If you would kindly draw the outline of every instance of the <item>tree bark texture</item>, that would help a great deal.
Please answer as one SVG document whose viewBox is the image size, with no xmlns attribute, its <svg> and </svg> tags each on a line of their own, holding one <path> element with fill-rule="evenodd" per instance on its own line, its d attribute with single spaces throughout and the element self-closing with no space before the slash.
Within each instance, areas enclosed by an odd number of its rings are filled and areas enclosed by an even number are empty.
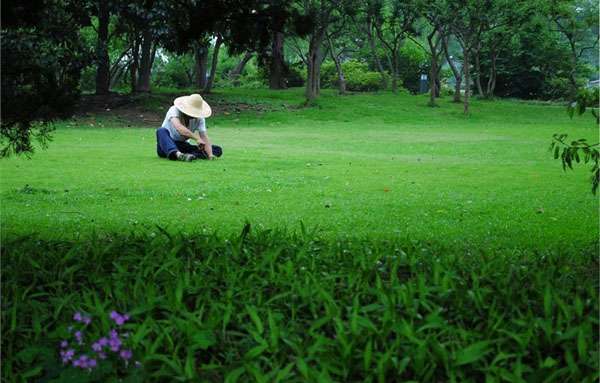
<svg viewBox="0 0 600 383">
<path fill-rule="evenodd" d="M 320 93 L 320 69 L 323 57 L 321 44 L 322 46 L 324 35 L 324 31 L 320 31 L 310 37 L 309 44 L 306 88 L 305 94 L 308 101 L 312 101 L 318 97 Z"/>
<path fill-rule="evenodd" d="M 486 95 L 487 98 L 493 98 L 496 82 L 497 70 L 496 66 L 497 54 L 495 49 L 492 49 L 490 53 L 491 65 L 489 76 L 487 84 Z"/>
<path fill-rule="evenodd" d="M 453 102 L 457 103 L 461 103 L 461 87 L 462 79 L 461 72 L 456 66 L 451 58 L 449 54 L 448 45 L 448 38 L 446 35 L 442 40 L 442 45 L 445 56 L 448 63 L 453 73 L 455 80 L 455 89 L 453 98 Z"/>
<path fill-rule="evenodd" d="M 380 59 L 377 53 L 375 42 L 372 32 L 372 22 L 369 18 L 369 20 L 366 27 L 367 35 L 372 56 L 376 64 L 377 69 L 381 76 L 382 80 L 383 89 L 387 89 L 388 84 L 387 83 L 387 77 L 384 69 Z"/>
<path fill-rule="evenodd" d="M 285 80 L 285 72 L 284 43 L 284 34 L 281 32 L 274 32 L 272 40 L 271 58 L 269 72 L 269 89 L 285 89 L 287 86 Z"/>
<path fill-rule="evenodd" d="M 441 35 L 435 29 L 432 33 L 427 36 L 427 40 L 429 45 L 430 51 L 430 88 L 430 99 L 429 106 L 436 106 L 435 98 L 439 96 L 439 89 L 440 85 L 439 76 L 441 66 L 439 62 L 440 50 Z M 436 33 L 437 35 L 437 39 L 435 39 Z"/>
<path fill-rule="evenodd" d="M 210 93 L 214 84 L 214 83 L 218 61 L 218 57 L 219 51 L 223 41 L 222 36 L 218 33 L 217 38 L 215 44 L 213 54 L 211 66 L 211 72 L 205 87 L 204 88 L 204 93 Z"/>
<path fill-rule="evenodd" d="M 131 93 L 136 93 L 137 89 L 137 73 L 139 66 L 139 47 L 140 43 L 139 38 L 136 34 L 132 39 L 132 57 L 130 67 L 130 75 L 131 89 Z"/>
<path fill-rule="evenodd" d="M 463 52 L 464 62 L 463 67 L 465 84 L 464 107 L 464 114 L 468 116 L 469 110 L 469 106 L 470 84 L 470 53 L 468 48 L 463 48 Z"/>
<path fill-rule="evenodd" d="M 137 92 L 150 92 L 150 87 L 151 65 L 153 61 L 152 54 L 152 47 L 153 39 L 151 31 L 148 29 L 143 31 L 142 36 L 140 65 L 138 73 Z"/>
<path fill-rule="evenodd" d="M 475 80 L 478 92 L 479 97 L 483 97 L 485 96 L 482 85 L 481 80 L 481 75 L 480 54 L 480 49 L 481 47 L 480 44 L 474 52 L 475 66 L 476 75 L 475 76 Z"/>
<path fill-rule="evenodd" d="M 346 93 L 346 82 L 342 67 L 339 58 L 335 53 L 333 44 L 329 35 L 327 37 L 331 57 L 335 64 L 338 77 L 338 81 L 339 93 L 343 95 Z"/>
<path fill-rule="evenodd" d="M 253 56 L 253 52 L 246 52 L 243 57 L 240 61 L 229 74 L 230 79 L 234 80 L 234 82 L 239 83 L 239 78 L 244 70 L 245 66 L 248 62 Z"/>
<path fill-rule="evenodd" d="M 199 91 L 205 89 L 207 82 L 207 76 L 208 54 L 208 46 L 205 44 L 197 44 L 194 51 L 195 59 L 195 71 L 196 87 Z"/>
<path fill-rule="evenodd" d="M 110 64 L 108 50 L 108 32 L 110 17 L 108 1 L 100 0 L 98 2 L 98 32 L 96 48 L 96 60 L 97 64 L 96 79 L 96 94 L 101 95 L 108 94 L 110 89 Z"/>
</svg>

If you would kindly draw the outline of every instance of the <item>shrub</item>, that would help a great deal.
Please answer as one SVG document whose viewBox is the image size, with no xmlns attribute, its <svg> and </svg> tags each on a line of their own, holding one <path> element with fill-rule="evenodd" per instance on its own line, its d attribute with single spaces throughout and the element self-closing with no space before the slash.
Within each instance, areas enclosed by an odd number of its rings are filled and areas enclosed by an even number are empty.
<svg viewBox="0 0 600 383">
<path fill-rule="evenodd" d="M 159 62 L 155 63 L 152 75 L 152 85 L 185 88 L 192 87 L 194 79 L 194 57 L 190 54 L 186 54 L 184 55 L 175 55 L 169 56 L 164 61 L 158 58 Z"/>
<path fill-rule="evenodd" d="M 347 90 L 354 91 L 376 91 L 382 89 L 381 75 L 377 72 L 369 71 L 367 64 L 354 60 L 350 60 L 342 63 L 342 68 L 346 82 Z M 321 76 L 322 86 L 334 88 L 338 86 L 338 76 L 336 67 L 334 63 L 330 61 L 324 63 L 321 68 Z"/>
</svg>

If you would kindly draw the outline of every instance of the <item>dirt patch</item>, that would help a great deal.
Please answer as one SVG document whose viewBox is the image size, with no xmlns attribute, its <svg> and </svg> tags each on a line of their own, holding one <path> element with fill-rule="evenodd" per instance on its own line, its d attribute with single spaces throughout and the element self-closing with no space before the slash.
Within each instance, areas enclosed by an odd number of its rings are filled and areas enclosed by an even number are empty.
<svg viewBox="0 0 600 383">
<path fill-rule="evenodd" d="M 93 123 L 96 117 L 110 118 L 122 122 L 123 127 L 156 127 L 161 124 L 168 109 L 172 104 L 174 99 L 182 94 L 167 94 L 163 93 L 157 94 L 127 95 L 115 93 L 107 95 L 83 95 L 76 109 L 76 117 L 85 121 L 89 120 Z M 211 106 L 214 115 L 220 115 L 227 116 L 250 112 L 261 114 L 276 111 L 294 109 L 298 107 L 285 104 L 271 104 L 239 102 L 228 100 L 221 95 L 206 95 L 205 99 Z"/>
</svg>

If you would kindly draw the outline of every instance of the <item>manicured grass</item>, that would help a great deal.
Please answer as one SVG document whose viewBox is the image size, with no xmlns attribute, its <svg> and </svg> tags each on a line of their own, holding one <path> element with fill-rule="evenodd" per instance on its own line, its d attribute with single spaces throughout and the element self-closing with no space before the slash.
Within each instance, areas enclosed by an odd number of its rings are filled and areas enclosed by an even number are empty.
<svg viewBox="0 0 600 383">
<path fill-rule="evenodd" d="M 208 98 L 214 105 L 227 104 L 208 124 L 212 141 L 224 147 L 225 156 L 217 161 L 185 163 L 156 158 L 154 127 L 129 127 L 120 116 L 87 117 L 60 123 L 49 149 L 37 152 L 31 159 L 11 158 L 0 161 L 1 181 L 2 381 L 97 382 L 197 381 L 206 382 L 592 382 L 598 381 L 598 200 L 590 191 L 588 168 L 581 166 L 566 174 L 548 150 L 553 133 L 568 133 L 574 138 L 598 139 L 590 118 L 569 119 L 562 106 L 537 105 L 515 101 L 474 101 L 470 118 L 462 115 L 462 106 L 441 100 L 439 109 L 426 107 L 427 97 L 384 94 L 338 96 L 327 90 L 315 105 L 303 107 L 302 89 L 279 92 L 263 90 L 222 90 Z M 134 356 L 127 365 L 112 352 L 106 361 L 89 347 L 113 328 L 107 314 L 113 309 L 132 317 L 119 331 Z M 61 364 L 59 343 L 66 339 L 77 352 L 97 359 L 98 367 L 89 371 Z M 160 92 L 137 99 L 136 110 L 164 111 L 174 95 Z M 69 329 L 75 312 L 90 316 L 92 323 L 83 330 L 83 344 L 77 346 Z M 236 102 L 246 105 L 237 114 Z"/>
<path fill-rule="evenodd" d="M 156 157 L 154 129 L 146 127 L 127 128 L 110 118 L 97 119 L 92 127 L 89 119 L 60 123 L 48 150 L 39 150 L 31 159 L 13 158 L 0 161 L 3 235 L 12 235 L 36 232 L 45 237 L 66 237 L 103 231 L 156 230 L 156 225 L 174 231 L 195 232 L 203 229 L 226 234 L 239 231 L 246 219 L 258 227 L 299 229 L 301 221 L 309 228 L 318 227 L 328 237 L 404 238 L 434 242 L 448 246 L 509 249 L 576 248 L 593 245 L 598 238 L 598 199 L 591 194 L 587 169 L 582 166 L 566 174 L 547 150 L 553 133 L 565 132 L 574 138 L 596 138 L 591 118 L 582 117 L 570 120 L 561 106 L 534 105 L 515 101 L 474 101 L 471 117 L 463 117 L 461 105 L 452 104 L 448 98 L 441 100 L 439 108 L 428 108 L 426 96 L 368 94 L 340 97 L 327 90 L 315 106 L 301 109 L 302 89 L 279 92 L 264 90 L 221 90 L 210 99 L 293 106 L 277 112 L 246 112 L 215 116 L 208 121 L 210 137 L 224 148 L 224 157 L 215 162 L 174 163 Z M 147 100 L 149 108 L 159 108 L 156 95 Z"/>
</svg>

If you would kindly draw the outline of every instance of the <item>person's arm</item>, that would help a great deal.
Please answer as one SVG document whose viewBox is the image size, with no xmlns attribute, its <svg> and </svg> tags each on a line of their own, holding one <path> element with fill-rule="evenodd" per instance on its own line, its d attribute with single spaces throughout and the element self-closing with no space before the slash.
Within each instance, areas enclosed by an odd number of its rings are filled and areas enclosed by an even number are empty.
<svg viewBox="0 0 600 383">
<path fill-rule="evenodd" d="M 170 120 L 172 124 L 181 136 L 186 138 L 190 138 L 195 140 L 199 146 L 205 143 L 200 136 L 200 134 L 191 131 L 184 125 L 181 122 L 178 117 L 172 117 Z"/>
<path fill-rule="evenodd" d="M 199 133 L 199 135 L 202 142 L 203 140 L 204 150 L 207 153 L 208 159 L 214 159 L 215 157 L 213 156 L 212 149 L 212 145 L 205 131 L 203 131 Z M 200 147 L 201 145 L 199 142 L 198 146 Z"/>
</svg>

